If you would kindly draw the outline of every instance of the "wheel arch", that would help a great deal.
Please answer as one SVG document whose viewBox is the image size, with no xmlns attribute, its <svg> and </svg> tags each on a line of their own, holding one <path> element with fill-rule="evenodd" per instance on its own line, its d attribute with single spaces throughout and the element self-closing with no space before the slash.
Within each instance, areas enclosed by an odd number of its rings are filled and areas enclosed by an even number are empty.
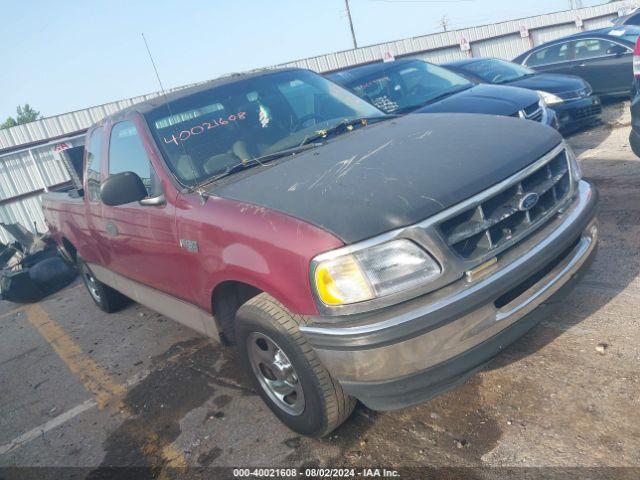
<svg viewBox="0 0 640 480">
<path fill-rule="evenodd" d="M 242 305 L 252 298 L 262 293 L 263 290 L 251 284 L 242 281 L 232 280 L 225 280 L 216 285 L 211 294 L 212 311 L 220 337 L 221 341 L 227 345 L 231 345 L 235 344 L 235 317 L 238 310 Z"/>
<path fill-rule="evenodd" d="M 77 262 L 78 254 L 77 249 L 70 240 L 69 241 L 66 237 L 62 237 L 60 243 L 60 249 L 62 250 L 62 254 L 64 255 L 75 264 Z"/>
</svg>

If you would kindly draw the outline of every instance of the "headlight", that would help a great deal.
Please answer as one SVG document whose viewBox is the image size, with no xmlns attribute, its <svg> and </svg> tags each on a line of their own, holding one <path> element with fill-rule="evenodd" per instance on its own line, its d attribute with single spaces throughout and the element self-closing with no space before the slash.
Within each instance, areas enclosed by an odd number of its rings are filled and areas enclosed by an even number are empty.
<svg viewBox="0 0 640 480">
<path fill-rule="evenodd" d="M 549 106 L 563 102 L 563 99 L 556 95 L 548 92 L 542 91 L 537 91 L 539 97 L 543 105 L 549 105 Z"/>
<path fill-rule="evenodd" d="M 582 179 L 582 171 L 578 161 L 577 157 L 571 147 L 567 143 L 565 146 L 566 150 L 566 154 L 568 158 L 574 182 L 577 183 Z"/>
<path fill-rule="evenodd" d="M 312 263 L 313 267 L 312 277 L 316 294 L 323 303 L 331 306 L 355 303 L 387 295 L 412 288 L 428 282 L 438 277 L 441 273 L 441 267 L 428 253 L 409 240 L 399 239 L 333 258 L 322 260 L 327 254 L 320 255 L 319 260 Z"/>
</svg>

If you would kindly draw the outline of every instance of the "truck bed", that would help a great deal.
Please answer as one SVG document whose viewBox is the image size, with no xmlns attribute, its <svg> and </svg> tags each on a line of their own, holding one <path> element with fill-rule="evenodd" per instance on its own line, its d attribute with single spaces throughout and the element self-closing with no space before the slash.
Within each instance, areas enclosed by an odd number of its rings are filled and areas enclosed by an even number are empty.
<svg viewBox="0 0 640 480">
<path fill-rule="evenodd" d="M 83 197 L 79 196 L 76 190 L 64 192 L 51 192 L 43 194 L 42 199 L 42 206 L 46 223 L 52 236 L 61 245 L 62 238 L 66 238 L 73 243 L 77 240 L 78 234 L 84 233 L 88 233 L 84 201 Z"/>
</svg>

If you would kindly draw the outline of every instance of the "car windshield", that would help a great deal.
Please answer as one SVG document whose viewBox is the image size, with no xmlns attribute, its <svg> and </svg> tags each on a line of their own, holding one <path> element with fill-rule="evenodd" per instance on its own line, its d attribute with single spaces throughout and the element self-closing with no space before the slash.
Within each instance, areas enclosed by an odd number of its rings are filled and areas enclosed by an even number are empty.
<svg viewBox="0 0 640 480">
<path fill-rule="evenodd" d="M 312 72 L 304 70 L 292 70 L 262 75 L 230 82 L 171 101 L 145 114 L 150 129 L 171 170 L 183 185 L 192 186 L 228 172 L 253 159 L 299 146 L 319 131 L 327 130 L 339 123 L 352 119 L 380 117 L 383 113 L 343 88 Z"/>
<path fill-rule="evenodd" d="M 468 63 L 461 67 L 465 70 L 486 82 L 496 84 L 508 83 L 531 75 L 536 72 L 530 69 L 517 64 L 497 59 L 487 59 Z"/>
<path fill-rule="evenodd" d="M 354 75 L 348 71 L 340 72 L 331 77 L 377 107 L 387 113 L 406 111 L 422 106 L 438 98 L 473 86 L 473 84 L 461 76 L 441 67 L 420 61 L 390 64 L 372 74 L 350 78 Z"/>
<path fill-rule="evenodd" d="M 608 32 L 608 35 L 624 39 L 635 44 L 637 40 L 640 35 L 640 28 L 636 27 L 632 27 L 627 25 L 624 25 L 613 29 Z"/>
</svg>

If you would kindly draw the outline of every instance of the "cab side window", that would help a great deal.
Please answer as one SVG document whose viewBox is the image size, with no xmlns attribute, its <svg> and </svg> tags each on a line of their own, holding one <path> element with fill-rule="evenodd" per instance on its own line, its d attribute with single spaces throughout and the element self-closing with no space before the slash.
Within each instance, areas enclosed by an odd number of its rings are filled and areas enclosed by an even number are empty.
<svg viewBox="0 0 640 480">
<path fill-rule="evenodd" d="M 571 60 L 571 50 L 569 42 L 565 43 L 554 45 L 539 50 L 535 52 L 527 59 L 526 64 L 528 66 L 540 66 L 567 61 Z"/>
<path fill-rule="evenodd" d="M 103 129 L 102 127 L 98 127 L 92 132 L 86 147 L 87 152 L 86 155 L 87 169 L 86 173 L 87 189 L 87 194 L 90 202 L 97 202 L 100 198 L 100 180 L 102 159 Z"/>
<path fill-rule="evenodd" d="M 136 127 L 134 123 L 130 121 L 123 121 L 114 125 L 111 131 L 111 135 L 109 147 L 109 175 L 113 175 L 119 173 L 128 171 L 136 173 L 142 180 L 147 190 L 149 197 L 154 197 L 160 195 L 162 191 L 160 183 L 156 173 L 152 166 Z"/>
<path fill-rule="evenodd" d="M 609 49 L 617 45 L 616 43 L 601 39 L 586 39 L 575 42 L 575 60 L 593 58 L 607 55 Z"/>
</svg>

